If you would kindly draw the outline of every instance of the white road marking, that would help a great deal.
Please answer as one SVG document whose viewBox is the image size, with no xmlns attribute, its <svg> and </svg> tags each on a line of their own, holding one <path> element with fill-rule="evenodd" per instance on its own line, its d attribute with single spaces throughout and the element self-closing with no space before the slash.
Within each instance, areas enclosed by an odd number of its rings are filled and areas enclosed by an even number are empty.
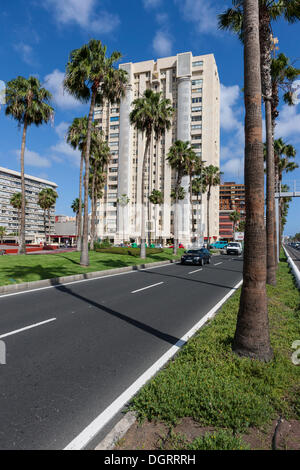
<svg viewBox="0 0 300 470">
<path fill-rule="evenodd" d="M 64 450 L 82 450 L 91 442 L 104 427 L 132 398 L 142 387 L 146 383 L 166 364 L 186 343 L 207 321 L 215 315 L 218 310 L 226 301 L 242 284 L 241 280 L 237 285 L 226 294 L 207 314 L 172 347 L 162 356 L 147 370 L 128 388 L 100 414 L 76 437 L 66 446 Z"/>
<path fill-rule="evenodd" d="M 41 322 L 16 330 L 9 332 L 0 336 L 0 340 L 1 339 L 17 334 L 27 330 L 35 328 L 46 324 L 52 322 L 56 320 L 56 318 L 51 318 L 51 319 Z"/>
<path fill-rule="evenodd" d="M 163 282 L 159 282 L 161 283 L 157 283 L 143 288 L 130 292 L 133 294 L 144 290 L 149 289 L 156 286 L 163 284 L 165 283 Z"/>
<path fill-rule="evenodd" d="M 144 268 L 139 269 L 120 273 L 110 274 L 93 278 L 87 279 L 83 279 L 76 281 L 67 282 L 59 284 L 38 288 L 17 292 L 6 294 L 0 294 L 0 299 L 2 298 L 9 297 L 17 295 L 25 294 L 50 289 L 76 284 L 93 281 L 104 279 L 117 276 L 132 274 L 136 274 L 140 272 L 149 270 L 162 268 L 172 266 L 175 264 L 181 264 L 179 263 L 171 263 L 169 264 Z"/>
<path fill-rule="evenodd" d="M 203 270 L 203 268 L 199 269 L 198 269 L 188 273 L 188 274 L 192 274 Z"/>
<path fill-rule="evenodd" d="M 222 264 L 224 262 L 220 262 L 215 264 L 213 265 L 216 266 Z"/>
</svg>

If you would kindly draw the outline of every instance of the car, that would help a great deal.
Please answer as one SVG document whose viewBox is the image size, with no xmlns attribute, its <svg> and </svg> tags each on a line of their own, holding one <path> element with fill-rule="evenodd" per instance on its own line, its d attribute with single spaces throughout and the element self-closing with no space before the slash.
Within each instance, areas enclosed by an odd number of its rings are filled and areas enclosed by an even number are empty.
<svg viewBox="0 0 300 470">
<path fill-rule="evenodd" d="M 202 266 L 205 264 L 210 264 L 212 255 L 210 253 L 206 248 L 200 248 L 198 249 L 192 249 L 185 252 L 181 257 L 181 264 L 187 264 L 198 265 Z"/>
<path fill-rule="evenodd" d="M 230 254 L 241 255 L 242 251 L 242 247 L 241 243 L 237 242 L 229 242 L 225 249 L 227 254 L 230 255 Z"/>
<path fill-rule="evenodd" d="M 218 241 L 209 245 L 211 246 L 209 247 L 219 249 L 223 249 L 227 246 L 228 242 L 226 241 Z"/>
</svg>

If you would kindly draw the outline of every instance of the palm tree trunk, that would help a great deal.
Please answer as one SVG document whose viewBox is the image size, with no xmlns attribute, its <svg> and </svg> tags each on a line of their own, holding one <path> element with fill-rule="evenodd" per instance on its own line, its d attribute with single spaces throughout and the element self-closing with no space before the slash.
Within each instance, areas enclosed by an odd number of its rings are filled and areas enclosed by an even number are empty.
<svg viewBox="0 0 300 470">
<path fill-rule="evenodd" d="M 210 196 L 211 196 L 210 192 L 210 188 L 209 187 L 207 194 L 207 247 L 208 251 L 210 248 L 210 215 L 209 211 L 210 207 Z"/>
<path fill-rule="evenodd" d="M 81 252 L 81 246 L 82 226 L 82 184 L 83 172 L 84 156 L 84 152 L 82 152 L 81 157 L 80 168 L 79 189 L 79 206 L 78 215 L 77 236 L 77 252 Z"/>
<path fill-rule="evenodd" d="M 195 239 L 195 221 L 193 205 L 193 200 L 192 183 L 192 177 L 190 174 L 190 201 L 192 216 L 192 240 L 194 243 Z"/>
<path fill-rule="evenodd" d="M 44 234 L 45 238 L 44 245 L 48 244 L 47 243 L 47 231 L 46 216 L 46 209 L 44 209 Z"/>
<path fill-rule="evenodd" d="M 96 168 L 95 166 L 92 181 L 91 201 L 91 221 L 90 246 L 90 250 L 94 251 L 95 231 L 95 215 L 96 217 L 95 210 L 95 205 L 96 207 L 95 198 L 95 184 L 96 172 Z"/>
<path fill-rule="evenodd" d="M 89 113 L 87 135 L 87 141 L 85 155 L 85 166 L 84 189 L 84 209 L 83 232 L 80 265 L 83 266 L 89 266 L 88 240 L 89 233 L 88 232 L 88 225 L 89 227 L 88 219 L 89 185 L 89 159 L 90 155 L 91 135 L 91 131 L 94 112 L 96 97 L 98 86 L 93 88 L 91 103 Z"/>
<path fill-rule="evenodd" d="M 267 248 L 266 252 L 267 258 L 267 283 L 274 286 L 276 285 L 276 268 L 274 244 L 274 231 L 275 209 L 275 190 L 274 186 L 275 182 L 274 165 L 274 147 L 272 121 L 272 89 L 271 66 L 272 61 L 271 52 L 271 40 L 270 17 L 268 7 L 260 6 L 260 46 L 261 68 L 262 91 L 265 105 L 266 143 L 266 151 L 267 155 L 266 160 L 267 177 L 266 198 L 266 232 Z"/>
<path fill-rule="evenodd" d="M 26 254 L 26 225 L 25 227 L 26 221 L 25 209 L 26 199 L 25 190 L 24 159 L 26 144 L 27 123 L 25 119 L 23 130 L 22 142 L 21 151 L 21 191 L 22 195 L 21 208 L 20 233 L 18 254 Z"/>
<path fill-rule="evenodd" d="M 244 74 L 245 80 L 244 91 L 246 115 L 245 120 L 245 181 L 246 215 L 243 276 L 243 284 L 235 334 L 233 344 L 233 351 L 240 355 L 265 361 L 271 360 L 273 355 L 270 344 L 266 289 L 266 239 L 264 225 L 264 170 L 262 136 L 261 85 L 259 34 L 259 0 L 244 0 Z"/>
<path fill-rule="evenodd" d="M 146 256 L 146 239 L 145 222 L 146 218 L 145 195 L 145 172 L 147 165 L 147 160 L 148 150 L 150 150 L 151 136 L 152 135 L 148 136 L 147 136 L 145 149 L 143 162 L 142 173 L 142 180 L 141 203 L 141 241 L 140 258 L 145 260 Z"/>
<path fill-rule="evenodd" d="M 49 208 L 48 211 L 48 243 L 51 244 L 51 213 Z"/>
</svg>

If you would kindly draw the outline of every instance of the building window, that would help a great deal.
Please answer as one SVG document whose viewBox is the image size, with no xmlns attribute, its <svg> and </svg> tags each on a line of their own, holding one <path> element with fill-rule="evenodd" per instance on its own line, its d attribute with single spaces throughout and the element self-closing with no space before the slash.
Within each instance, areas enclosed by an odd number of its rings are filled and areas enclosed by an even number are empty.
<svg viewBox="0 0 300 470">
<path fill-rule="evenodd" d="M 203 66 L 203 61 L 196 61 L 192 63 L 193 68 L 194 67 Z"/>
</svg>

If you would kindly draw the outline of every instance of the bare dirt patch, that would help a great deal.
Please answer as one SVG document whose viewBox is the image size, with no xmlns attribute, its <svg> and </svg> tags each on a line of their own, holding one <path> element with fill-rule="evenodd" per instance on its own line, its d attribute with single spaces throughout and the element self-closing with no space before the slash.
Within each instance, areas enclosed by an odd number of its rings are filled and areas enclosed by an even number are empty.
<svg viewBox="0 0 300 470">
<path fill-rule="evenodd" d="M 164 449 L 168 450 L 172 449 L 172 444 L 171 435 L 178 434 L 184 437 L 187 442 L 191 442 L 198 437 L 203 436 L 207 433 L 215 431 L 214 427 L 202 427 L 191 418 L 183 418 L 177 426 L 170 427 L 161 422 L 152 422 L 146 421 L 140 425 L 137 421 L 117 444 L 115 448 L 118 450 L 160 450 Z M 245 443 L 249 445 L 251 450 L 273 450 L 275 445 L 277 450 L 300 450 L 300 422 L 296 420 L 290 420 L 288 421 L 283 419 L 278 425 L 278 420 L 274 420 L 271 426 L 264 430 L 253 428 L 249 429 L 249 433 L 241 435 Z M 277 430 L 275 434 L 276 426 Z"/>
</svg>

